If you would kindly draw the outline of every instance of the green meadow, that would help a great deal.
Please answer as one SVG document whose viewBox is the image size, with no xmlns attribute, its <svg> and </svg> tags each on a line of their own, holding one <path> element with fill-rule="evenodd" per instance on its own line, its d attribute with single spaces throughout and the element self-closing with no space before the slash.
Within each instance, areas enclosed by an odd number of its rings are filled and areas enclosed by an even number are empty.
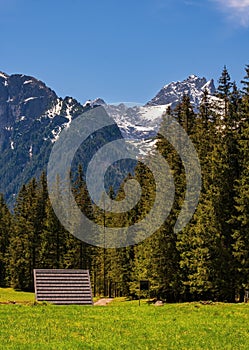
<svg viewBox="0 0 249 350">
<path fill-rule="evenodd" d="M 116 299 L 107 306 L 57 306 L 44 303 L 34 303 L 34 295 L 30 293 L 16 292 L 10 289 L 0 289 L 0 349 L 39 349 L 43 350 L 94 349 L 104 350 L 121 349 L 146 349 L 150 350 L 163 349 L 220 349 L 225 350 L 234 349 L 249 349 L 249 304 L 199 303 L 166 304 L 162 306 L 156 306 L 149 304 L 144 300 L 138 306 L 138 301 L 127 301 L 123 299 Z"/>
</svg>

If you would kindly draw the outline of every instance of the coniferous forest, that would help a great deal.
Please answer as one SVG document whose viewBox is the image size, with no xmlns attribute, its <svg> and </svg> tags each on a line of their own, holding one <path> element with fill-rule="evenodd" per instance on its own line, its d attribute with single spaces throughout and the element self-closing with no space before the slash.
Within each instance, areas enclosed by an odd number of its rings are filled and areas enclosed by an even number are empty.
<svg viewBox="0 0 249 350">
<path fill-rule="evenodd" d="M 174 177 L 175 187 L 175 197 L 172 210 L 164 224 L 157 232 L 137 245 L 124 248 L 100 248 L 89 245 L 77 239 L 65 230 L 55 215 L 49 200 L 45 172 L 37 179 L 33 179 L 27 184 L 23 185 L 17 197 L 13 211 L 9 210 L 2 195 L 0 201 L 0 287 L 10 286 L 23 290 L 33 290 L 33 268 L 81 268 L 90 270 L 93 294 L 100 295 L 139 297 L 139 280 L 150 280 L 150 296 L 171 302 L 199 300 L 213 300 L 233 302 L 237 300 L 243 300 L 245 289 L 249 288 L 249 65 L 247 65 L 240 90 L 232 80 L 225 66 L 222 72 L 215 97 L 211 99 L 204 90 L 201 105 L 197 114 L 193 109 L 188 96 L 183 96 L 181 103 L 172 111 L 169 107 L 161 124 L 156 143 L 157 150 L 166 158 Z M 175 233 L 174 226 L 181 208 L 186 189 L 185 171 L 180 158 L 169 142 L 162 137 L 163 129 L 167 127 L 167 115 L 174 116 L 186 131 L 194 144 L 200 160 L 202 172 L 202 190 L 198 206 L 189 224 L 180 233 Z M 81 210 L 94 221 L 109 226 L 128 226 L 146 215 L 153 201 L 154 184 L 151 172 L 142 162 L 138 162 L 134 176 L 145 189 L 142 193 L 139 208 L 134 208 L 128 213 L 112 216 L 108 212 L 103 219 L 103 214 L 90 200 L 84 180 L 83 165 L 79 165 L 77 172 L 73 179 L 74 196 Z M 116 192 L 110 188 L 110 196 L 119 200 L 124 195 L 123 186 Z M 154 157 L 152 152 L 148 157 Z"/>
</svg>

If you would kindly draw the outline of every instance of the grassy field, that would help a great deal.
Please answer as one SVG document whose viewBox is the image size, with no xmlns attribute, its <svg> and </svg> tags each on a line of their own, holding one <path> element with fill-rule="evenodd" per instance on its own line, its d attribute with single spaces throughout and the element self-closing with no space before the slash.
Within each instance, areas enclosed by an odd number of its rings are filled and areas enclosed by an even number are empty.
<svg viewBox="0 0 249 350">
<path fill-rule="evenodd" d="M 48 350 L 89 349 L 109 350 L 116 349 L 147 349 L 151 350 L 164 349 L 215 349 L 230 350 L 249 349 L 249 304 L 219 304 L 204 305 L 199 303 L 169 304 L 159 307 L 142 302 L 140 308 L 137 301 L 125 301 L 121 299 L 114 300 L 110 305 L 102 307 L 98 306 L 62 306 L 34 304 L 34 295 L 30 293 L 15 292 L 10 289 L 0 289 L 0 340 L 0 349 L 35 349 Z M 14 300 L 17 304 L 3 304 Z"/>
</svg>

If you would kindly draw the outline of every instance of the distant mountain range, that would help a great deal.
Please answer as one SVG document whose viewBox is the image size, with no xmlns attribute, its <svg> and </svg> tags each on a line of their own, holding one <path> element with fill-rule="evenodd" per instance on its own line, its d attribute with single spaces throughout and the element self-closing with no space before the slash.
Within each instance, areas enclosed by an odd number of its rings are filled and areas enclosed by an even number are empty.
<svg viewBox="0 0 249 350">
<path fill-rule="evenodd" d="M 1 153 L 0 162 L 0 192 L 4 194 L 11 206 L 22 184 L 26 183 L 33 177 L 38 177 L 47 164 L 51 148 L 63 129 L 70 126 L 71 121 L 85 111 L 98 105 L 102 105 L 113 118 L 118 127 L 115 131 L 117 138 L 123 137 L 130 140 L 142 142 L 141 154 L 146 153 L 147 148 L 151 148 L 151 141 L 158 131 L 162 116 L 170 104 L 174 108 L 184 94 L 189 95 L 194 108 L 198 109 L 204 89 L 208 90 L 211 95 L 215 92 L 214 81 L 192 75 L 182 82 L 173 82 L 163 87 L 156 96 L 149 101 L 145 106 L 139 106 L 129 107 L 124 104 L 114 105 L 108 105 L 101 98 L 91 101 L 87 101 L 83 104 L 71 97 L 60 98 L 42 82 L 33 77 L 19 74 L 9 75 L 0 71 L 0 149 Z M 82 152 L 89 159 L 87 147 Z"/>
</svg>

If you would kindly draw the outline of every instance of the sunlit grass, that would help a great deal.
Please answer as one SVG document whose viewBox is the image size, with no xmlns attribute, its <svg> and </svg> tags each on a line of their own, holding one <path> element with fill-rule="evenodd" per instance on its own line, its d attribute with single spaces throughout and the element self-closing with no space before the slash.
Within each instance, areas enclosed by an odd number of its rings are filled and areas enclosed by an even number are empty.
<svg viewBox="0 0 249 350">
<path fill-rule="evenodd" d="M 232 350 L 249 349 L 249 304 L 224 304 L 220 303 L 209 305 L 203 305 L 199 303 L 167 304 L 161 307 L 147 304 L 145 300 L 138 307 L 138 301 L 127 301 L 123 297 L 115 300 L 107 306 L 100 307 L 84 306 L 66 306 L 44 305 L 0 305 L 0 349 L 59 349 L 97 349 L 101 350 L 124 349 L 146 349 L 150 350 L 165 349 L 213 349 Z M 28 293 L 27 296 L 29 303 L 34 296 Z M 5 295 L 0 288 L 1 298 Z M 19 295 L 22 302 L 24 296 Z M 9 291 L 13 297 L 14 292 Z"/>
<path fill-rule="evenodd" d="M 29 293 L 20 291 L 15 291 L 14 289 L 10 288 L 0 288 L 0 303 L 14 302 L 21 303 L 34 303 L 35 299 L 34 293 Z"/>
</svg>

